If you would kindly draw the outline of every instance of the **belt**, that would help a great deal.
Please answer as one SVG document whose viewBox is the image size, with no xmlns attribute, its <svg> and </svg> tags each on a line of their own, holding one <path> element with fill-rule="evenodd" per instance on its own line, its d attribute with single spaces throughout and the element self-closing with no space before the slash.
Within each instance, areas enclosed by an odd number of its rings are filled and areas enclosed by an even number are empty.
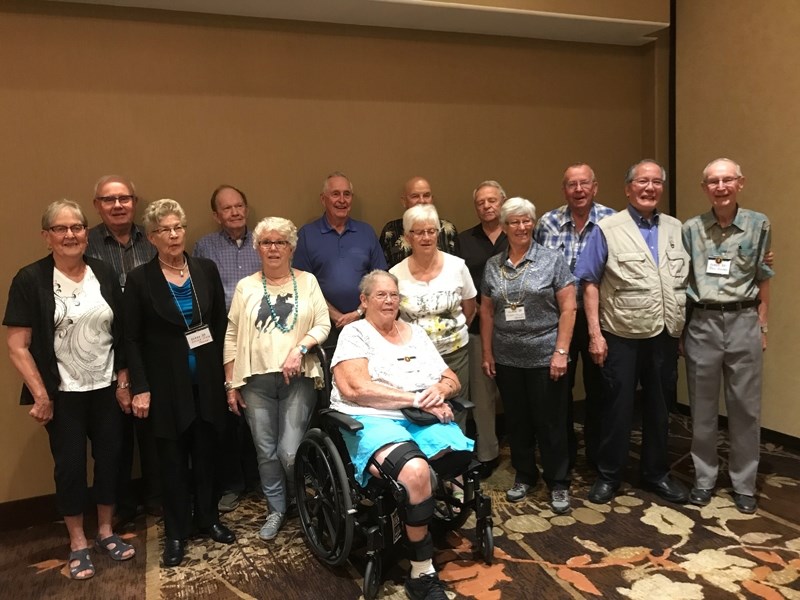
<svg viewBox="0 0 800 600">
<path fill-rule="evenodd" d="M 723 303 L 692 303 L 693 308 L 707 310 L 711 310 L 725 312 L 734 312 L 749 308 L 756 307 L 760 304 L 760 300 L 753 300 L 737 302 Z"/>
</svg>

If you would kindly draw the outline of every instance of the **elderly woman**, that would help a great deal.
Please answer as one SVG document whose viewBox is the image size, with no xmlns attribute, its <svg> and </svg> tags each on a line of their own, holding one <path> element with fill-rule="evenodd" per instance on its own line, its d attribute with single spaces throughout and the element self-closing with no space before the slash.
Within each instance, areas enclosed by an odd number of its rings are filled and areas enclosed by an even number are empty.
<svg viewBox="0 0 800 600">
<path fill-rule="evenodd" d="M 539 477 L 535 459 L 534 431 L 540 449 L 544 479 L 551 493 L 551 505 L 554 512 L 562 514 L 570 510 L 567 437 L 568 381 L 566 377 L 569 347 L 575 319 L 576 301 L 573 279 L 563 254 L 556 250 L 547 249 L 531 240 L 536 217 L 534 204 L 523 198 L 511 198 L 501 207 L 500 222 L 508 239 L 508 250 L 489 259 L 484 273 L 480 313 L 484 371 L 488 377 L 495 377 L 504 403 L 513 467 L 516 471 L 515 482 L 505 495 L 510 502 L 522 501 Z"/>
<path fill-rule="evenodd" d="M 62 199 L 49 205 L 42 216 L 42 235 L 52 254 L 21 269 L 12 281 L 3 324 L 8 327 L 7 334 L 10 360 L 23 378 L 21 405 L 32 405 L 29 415 L 47 428 L 53 460 L 57 507 L 65 522 L 70 539 L 69 572 L 72 579 L 89 579 L 95 574 L 83 525 L 83 511 L 88 498 L 86 475 L 86 441 L 91 439 L 94 462 L 94 497 L 97 503 L 98 534 L 94 544 L 117 561 L 134 557 L 135 549 L 112 532 L 112 525 L 123 410 L 129 413 L 131 404 L 121 338 L 121 291 L 114 270 L 103 262 L 84 255 L 87 245 L 87 220 L 78 204 Z"/>
<path fill-rule="evenodd" d="M 407 593 L 411 598 L 445 598 L 443 587 L 432 564 L 433 546 L 427 525 L 433 513 L 432 493 L 428 462 L 450 451 L 472 451 L 473 444 L 452 421 L 453 413 L 445 399 L 454 398 L 461 390 L 456 375 L 445 363 L 421 327 L 396 320 L 400 298 L 396 277 L 383 271 L 373 271 L 364 277 L 360 285 L 360 304 L 366 307 L 364 319 L 350 324 L 343 329 L 332 361 L 333 383 L 330 407 L 352 416 L 365 426 L 355 433 L 342 432 L 359 482 L 365 486 L 370 476 L 378 476 L 376 463 L 384 466 L 407 490 L 407 502 L 401 508 L 411 561 L 411 574 L 405 585 Z M 439 422 L 423 427 L 407 420 L 400 409 L 415 407 L 434 416 Z"/>
<path fill-rule="evenodd" d="M 424 329 L 449 368 L 453 370 L 462 385 L 462 396 L 469 397 L 469 383 L 468 328 L 477 310 L 475 285 L 463 259 L 439 250 L 437 244 L 440 223 L 437 211 L 432 204 L 417 204 L 405 212 L 403 218 L 404 234 L 411 246 L 411 255 L 393 267 L 389 272 L 397 277 L 400 295 L 400 316 L 404 321 L 418 325 Z M 466 411 L 457 415 L 459 425 L 464 432 L 466 423 Z"/>
<path fill-rule="evenodd" d="M 294 458 L 315 407 L 315 388 L 324 386 L 323 375 L 317 356 L 308 354 L 310 349 L 326 340 L 331 325 L 326 302 L 315 277 L 311 273 L 292 269 L 291 260 L 297 241 L 297 227 L 285 218 L 269 217 L 262 220 L 254 230 L 253 243 L 261 258 L 262 269 L 238 282 L 232 301 L 224 347 L 224 361 L 228 406 L 237 415 L 243 410 L 255 445 L 262 488 L 270 511 L 258 535 L 265 541 L 275 538 L 284 520 L 288 507 L 287 490 L 293 490 Z"/>
<path fill-rule="evenodd" d="M 126 326 L 125 333 L 133 398 L 133 412 L 136 417 L 151 419 L 162 474 L 165 537 L 163 560 L 165 566 L 178 566 L 183 560 L 186 539 L 193 533 L 192 519 L 200 532 L 221 543 L 233 543 L 235 535 L 219 521 L 214 483 L 215 463 L 218 452 L 218 435 L 224 426 L 225 410 L 222 352 L 226 321 L 226 309 L 223 288 L 216 265 L 208 259 L 189 257 L 185 252 L 186 222 L 184 211 L 176 201 L 164 198 L 147 205 L 143 220 L 149 239 L 158 252 L 155 258 L 129 273 L 125 294 Z"/>
</svg>

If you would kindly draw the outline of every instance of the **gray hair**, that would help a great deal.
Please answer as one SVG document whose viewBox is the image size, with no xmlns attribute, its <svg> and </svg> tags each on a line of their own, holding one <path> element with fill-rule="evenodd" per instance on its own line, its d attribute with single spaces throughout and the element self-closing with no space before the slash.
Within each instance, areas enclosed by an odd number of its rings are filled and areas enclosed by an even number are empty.
<svg viewBox="0 0 800 600">
<path fill-rule="evenodd" d="M 340 171 L 335 171 L 326 176 L 323 182 L 322 190 L 322 194 L 326 194 L 328 190 L 328 184 L 329 180 L 336 177 L 340 177 L 346 179 L 350 188 L 351 194 L 353 191 L 353 187 L 352 183 L 348 177 Z"/>
<path fill-rule="evenodd" d="M 440 223 L 438 213 L 432 204 L 418 204 L 406 210 L 402 218 L 404 233 L 408 233 L 412 228 L 415 223 L 426 222 L 433 222 L 438 230 Z"/>
<path fill-rule="evenodd" d="M 666 181 L 666 172 L 663 166 L 662 166 L 655 160 L 650 158 L 641 160 L 634 164 L 630 166 L 626 173 L 625 180 L 625 184 L 630 184 L 635 177 L 635 172 L 637 168 L 644 164 L 654 164 L 660 168 L 661 174 L 661 179 Z"/>
<path fill-rule="evenodd" d="M 743 173 L 739 164 L 733 160 L 725 157 L 721 157 L 711 161 L 704 167 L 703 172 L 703 181 L 705 181 L 707 174 L 707 170 L 715 163 L 724 161 L 729 163 L 733 165 L 735 169 L 735 173 L 736 177 L 743 177 Z"/>
<path fill-rule="evenodd" d="M 474 202 L 476 200 L 477 194 L 482 188 L 487 187 L 492 187 L 497 189 L 499 193 L 501 204 L 505 201 L 507 197 L 506 193 L 502 186 L 495 180 L 487 180 L 480 183 L 473 191 L 472 197 Z"/>
<path fill-rule="evenodd" d="M 281 217 L 265 217 L 255 227 L 253 233 L 253 247 L 257 250 L 263 234 L 269 231 L 274 231 L 285 238 L 289 243 L 293 251 L 298 241 L 297 228 L 292 221 Z"/>
<path fill-rule="evenodd" d="M 127 188 L 130 195 L 136 197 L 135 187 L 132 181 L 119 175 L 112 174 L 110 175 L 106 175 L 100 178 L 96 183 L 94 189 L 94 197 L 97 198 L 102 188 L 109 183 L 119 183 L 123 185 Z"/>
<path fill-rule="evenodd" d="M 399 286 L 397 277 L 393 274 L 383 270 L 376 269 L 363 276 L 359 284 L 359 292 L 365 296 L 369 296 L 374 288 L 375 282 L 379 277 L 388 277 L 394 282 L 395 286 Z"/>
<path fill-rule="evenodd" d="M 536 219 L 536 209 L 532 202 L 524 198 L 519 197 L 515 197 L 508 200 L 502 205 L 500 213 L 500 224 L 505 225 L 509 218 L 513 216 L 525 216 L 530 218 L 535 221 Z"/>
<path fill-rule="evenodd" d="M 591 176 L 592 183 L 597 182 L 596 177 L 594 172 L 592 168 L 589 164 L 582 162 L 578 162 L 570 165 L 565 169 L 562 181 L 562 187 L 566 187 L 567 180 L 566 173 L 571 169 L 584 168 L 588 168 Z"/>
<path fill-rule="evenodd" d="M 86 227 L 88 224 L 86 217 L 78 203 L 67 199 L 61 199 L 51 203 L 46 207 L 41 220 L 42 230 L 47 230 L 51 227 L 53 219 L 61 210 L 66 209 L 71 210 L 76 218 Z"/>
<path fill-rule="evenodd" d="M 151 232 L 158 228 L 161 220 L 165 217 L 170 215 L 174 215 L 178 217 L 182 226 L 186 227 L 186 216 L 184 210 L 178 202 L 172 199 L 161 199 L 152 202 L 146 207 L 143 216 L 143 224 L 148 232 Z"/>
</svg>

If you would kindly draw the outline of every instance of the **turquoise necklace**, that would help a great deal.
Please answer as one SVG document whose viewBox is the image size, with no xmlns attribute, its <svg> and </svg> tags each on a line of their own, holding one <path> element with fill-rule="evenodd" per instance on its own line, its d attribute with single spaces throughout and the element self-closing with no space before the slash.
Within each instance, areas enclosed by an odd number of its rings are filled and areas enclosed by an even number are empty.
<svg viewBox="0 0 800 600">
<path fill-rule="evenodd" d="M 287 327 L 287 326 L 281 324 L 272 304 L 267 289 L 266 277 L 263 271 L 261 273 L 264 296 L 274 323 L 278 329 L 284 333 L 288 333 L 293 329 L 297 322 L 298 314 L 298 299 L 299 301 L 296 279 L 294 275 L 293 269 L 290 268 L 290 273 L 293 285 L 294 298 L 293 313 L 293 319 L 291 325 Z"/>
</svg>

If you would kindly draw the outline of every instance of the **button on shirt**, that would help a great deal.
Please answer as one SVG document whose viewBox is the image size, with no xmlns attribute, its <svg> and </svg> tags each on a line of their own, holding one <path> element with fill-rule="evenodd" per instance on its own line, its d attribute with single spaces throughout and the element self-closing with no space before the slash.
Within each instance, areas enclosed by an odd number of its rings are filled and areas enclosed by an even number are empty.
<svg viewBox="0 0 800 600">
<path fill-rule="evenodd" d="M 739 208 L 732 223 L 724 228 L 719 225 L 713 210 L 687 220 L 683 226 L 682 232 L 684 248 L 691 256 L 691 270 L 687 295 L 692 301 L 704 303 L 722 303 L 755 300 L 759 292 L 758 283 L 774 276 L 774 271 L 764 263 L 764 257 L 771 244 L 771 233 L 770 224 L 766 216 L 755 211 Z M 728 275 L 707 273 L 709 259 L 730 260 L 730 271 Z"/>
<path fill-rule="evenodd" d="M 615 210 L 595 202 L 591 208 L 583 231 L 578 232 L 567 204 L 544 214 L 537 223 L 534 233 L 534 240 L 544 247 L 557 250 L 564 254 L 571 272 L 574 272 L 577 261 L 583 251 L 589 237 L 599 221 L 608 216 L 615 214 Z M 578 306 L 582 308 L 582 286 L 579 279 L 576 288 Z"/>
<path fill-rule="evenodd" d="M 102 260 L 111 265 L 118 276 L 120 285 L 124 291 L 127 273 L 140 265 L 150 261 L 156 254 L 156 249 L 149 241 L 143 231 L 133 223 L 131 231 L 128 243 L 124 245 L 117 240 L 104 224 L 100 224 L 89 230 L 86 255 Z"/>
<path fill-rule="evenodd" d="M 226 306 L 226 310 L 229 310 L 236 286 L 240 280 L 260 270 L 262 265 L 259 255 L 253 245 L 252 231 L 246 230 L 244 236 L 239 240 L 234 240 L 224 229 L 214 233 L 206 235 L 195 243 L 193 256 L 210 259 L 217 265 L 224 288 Z"/>
<path fill-rule="evenodd" d="M 476 289 L 480 291 L 487 259 L 508 249 L 507 235 L 501 231 L 494 243 L 489 239 L 480 223 L 459 235 L 460 255 L 464 260 L 472 278 Z M 469 328 L 469 332 L 476 335 L 480 333 L 479 324 L 479 310 L 475 316 Z M 480 303 L 480 293 L 476 299 Z"/>
</svg>

